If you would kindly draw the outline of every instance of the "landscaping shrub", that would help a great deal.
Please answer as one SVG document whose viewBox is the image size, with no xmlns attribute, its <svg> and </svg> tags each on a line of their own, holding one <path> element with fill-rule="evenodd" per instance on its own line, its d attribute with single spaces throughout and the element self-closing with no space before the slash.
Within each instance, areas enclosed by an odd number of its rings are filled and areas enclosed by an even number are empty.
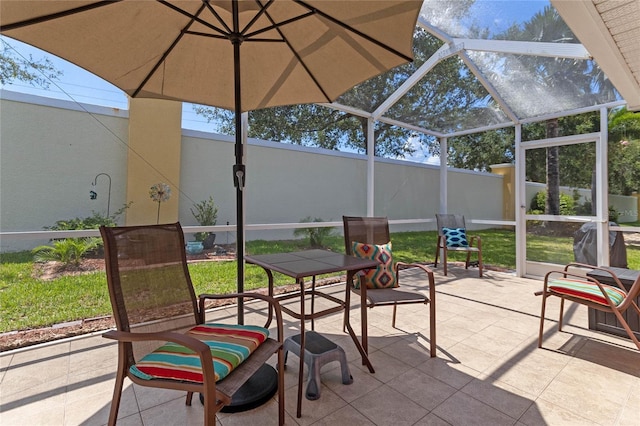
<svg viewBox="0 0 640 426">
<path fill-rule="evenodd" d="M 536 193 L 531 202 L 530 209 L 530 214 L 544 214 L 546 205 L 547 194 L 546 190 L 544 191 L 540 191 Z M 561 193 L 560 196 L 560 215 L 572 215 L 576 214 L 576 202 L 573 197 L 567 194 Z"/>
<path fill-rule="evenodd" d="M 333 232 L 333 228 L 329 227 L 321 227 L 317 228 L 299 228 L 294 231 L 294 236 L 298 237 L 305 236 L 309 238 L 309 243 L 311 247 L 316 248 L 320 248 L 324 247 L 324 242 L 327 237 L 331 236 Z M 315 218 L 307 217 L 300 221 L 301 223 L 322 222 L 324 221 L 320 218 Z"/>
<path fill-rule="evenodd" d="M 203 200 L 194 204 L 190 210 L 192 214 L 201 226 L 216 226 L 218 209 L 215 205 L 213 197 L 210 196 L 208 200 Z M 195 236 L 196 241 L 203 241 L 212 233 L 208 232 L 197 232 Z"/>
<path fill-rule="evenodd" d="M 32 252 L 34 255 L 34 260 L 39 262 L 54 261 L 58 261 L 63 263 L 65 268 L 72 266 L 78 266 L 83 258 L 90 254 L 98 254 L 103 244 L 101 238 L 68 238 L 66 239 L 56 239 L 52 240 L 52 246 L 45 245 L 34 248 Z M 115 226 L 117 220 L 133 202 L 129 202 L 122 207 L 112 215 L 108 216 L 93 211 L 91 216 L 83 218 L 76 218 L 64 220 L 59 220 L 52 226 L 43 228 L 50 230 L 76 230 L 97 229 L 101 226 Z"/>
<path fill-rule="evenodd" d="M 89 252 L 97 248 L 101 242 L 101 238 L 67 238 L 53 241 L 53 245 L 49 246 L 45 245 L 36 247 L 31 251 L 34 255 L 34 260 L 39 262 L 56 261 L 62 262 L 65 268 L 72 266 L 79 266 L 83 257 Z"/>
<path fill-rule="evenodd" d="M 56 224 L 50 227 L 44 227 L 44 229 L 51 230 L 74 230 L 97 229 L 101 226 L 115 226 L 119 217 L 123 214 L 125 210 L 131 206 L 132 202 L 129 202 L 122 207 L 110 216 L 106 216 L 100 213 L 93 211 L 91 216 L 86 217 L 61 220 L 56 221 Z"/>
</svg>

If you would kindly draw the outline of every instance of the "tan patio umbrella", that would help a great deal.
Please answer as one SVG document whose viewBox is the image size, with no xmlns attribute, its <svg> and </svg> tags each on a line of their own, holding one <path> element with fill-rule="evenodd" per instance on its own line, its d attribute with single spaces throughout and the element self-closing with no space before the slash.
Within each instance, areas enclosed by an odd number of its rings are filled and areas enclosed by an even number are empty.
<svg viewBox="0 0 640 426">
<path fill-rule="evenodd" d="M 237 197 L 237 222 L 238 290 L 243 291 L 244 273 L 244 232 L 242 195 L 244 172 L 240 112 L 282 105 L 332 101 L 356 84 L 412 59 L 413 34 L 422 0 L 197 0 L 43 1 L 1 0 L 0 5 L 0 32 L 4 35 L 27 43 L 63 58 L 107 80 L 131 96 L 184 101 L 229 109 L 236 112 L 236 137 L 234 175 Z"/>
</svg>

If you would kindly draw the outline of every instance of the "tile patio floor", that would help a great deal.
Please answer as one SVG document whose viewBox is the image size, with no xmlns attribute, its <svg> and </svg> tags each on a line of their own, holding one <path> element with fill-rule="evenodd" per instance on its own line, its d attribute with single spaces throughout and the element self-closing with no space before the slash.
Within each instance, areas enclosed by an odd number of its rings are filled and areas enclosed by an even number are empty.
<svg viewBox="0 0 640 426">
<path fill-rule="evenodd" d="M 640 425 L 640 354 L 629 341 L 587 330 L 587 308 L 569 303 L 566 308 L 564 332 L 558 333 L 555 328 L 559 302 L 550 298 L 544 350 L 536 348 L 540 299 L 532 294 L 542 286 L 540 281 L 516 278 L 509 274 L 489 271 L 483 279 L 477 279 L 477 270 L 451 269 L 447 278 L 437 271 L 437 358 L 428 357 L 428 309 L 423 306 L 399 307 L 397 329 L 390 327 L 391 308 L 369 309 L 370 357 L 377 373 L 371 374 L 362 366 L 353 342 L 342 331 L 341 317 L 337 314 L 316 321 L 315 329 L 342 346 L 347 353 L 354 384 L 341 384 L 339 364 L 335 361 L 323 367 L 321 398 L 316 401 L 303 400 L 303 415 L 299 420 L 295 417 L 298 357 L 290 355 L 285 377 L 287 424 L 294 425 L 583 425 Z M 0 425 L 104 425 L 107 420 L 116 366 L 116 344 L 95 335 L 0 354 Z M 201 425 L 202 407 L 195 397 L 193 407 L 184 406 L 184 393 L 138 387 L 128 382 L 120 410 L 119 425 Z M 243 413 L 219 414 L 218 423 L 224 426 L 277 424 L 277 404 L 273 400 L 257 409 Z M 419 286 L 424 281 L 418 273 L 404 272 L 401 283 L 405 286 Z M 286 335 L 296 334 L 300 323 L 285 316 Z M 352 298 L 351 322 L 359 335 L 359 310 Z M 209 319 L 236 314 L 234 308 L 211 312 Z M 342 284 L 322 289 L 342 297 L 344 288 Z M 247 323 L 255 316 L 264 317 L 262 312 L 249 312 Z"/>
</svg>

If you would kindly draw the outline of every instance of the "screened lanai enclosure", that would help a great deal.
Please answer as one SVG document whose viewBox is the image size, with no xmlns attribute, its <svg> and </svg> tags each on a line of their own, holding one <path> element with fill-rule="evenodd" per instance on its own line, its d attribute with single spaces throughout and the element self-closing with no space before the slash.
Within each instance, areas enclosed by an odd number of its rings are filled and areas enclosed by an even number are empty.
<svg viewBox="0 0 640 426">
<path fill-rule="evenodd" d="M 516 254 L 518 275 L 539 271 L 525 260 L 554 263 L 574 260 L 564 252 L 546 252 L 536 258 L 528 256 L 528 235 L 547 235 L 552 237 L 573 236 L 584 223 L 594 223 L 598 242 L 597 263 L 603 265 L 609 264 L 609 240 L 608 225 L 618 225 L 609 221 L 607 118 L 611 110 L 624 103 L 611 82 L 551 5 L 527 15 L 531 2 L 514 2 L 522 11 L 514 16 L 503 2 L 447 2 L 425 0 L 414 38 L 415 61 L 402 73 L 396 69 L 378 78 L 385 83 L 383 91 L 373 91 L 380 96 L 366 96 L 371 91 L 359 86 L 343 95 L 336 103 L 345 106 L 343 110 L 381 123 L 409 129 L 429 141 L 430 150 L 440 157 L 440 188 L 448 188 L 447 165 L 476 169 L 490 169 L 479 151 L 503 149 L 503 162 L 515 164 L 513 210 L 505 209 L 504 219 L 513 219 L 517 235 Z M 473 205 L 460 205 L 464 193 L 441 190 L 438 209 L 442 212 L 464 210 L 477 220 Z M 564 208 L 545 205 L 545 201 L 536 203 L 536 193 L 552 192 L 554 185 Z M 367 152 L 377 151 L 375 131 L 368 134 Z M 562 118 L 576 115 L 589 118 L 561 124 Z M 368 214 L 375 214 L 375 208 L 370 195 Z M 564 197 L 574 201 L 574 208 L 568 209 Z M 361 86 L 376 85 L 375 79 Z M 560 162 L 573 164 L 561 167 Z"/>
<path fill-rule="evenodd" d="M 366 180 L 359 187 L 366 203 L 356 211 L 343 212 L 341 204 L 328 207 L 321 212 L 327 222 L 335 221 L 343 214 L 388 215 L 391 223 L 434 229 L 434 213 L 462 213 L 475 228 L 502 228 L 516 231 L 516 271 L 519 276 L 540 273 L 537 264 L 573 261 L 572 245 L 575 233 L 586 224 L 593 224 L 597 264 L 608 265 L 610 240 L 620 230 L 633 237 L 640 227 L 618 227 L 622 222 L 638 223 L 637 199 L 631 194 L 638 191 L 638 168 L 622 150 L 638 142 L 638 134 L 610 128 L 610 118 L 627 105 L 625 97 L 603 71 L 594 56 L 582 43 L 551 3 L 544 1 L 424 1 L 416 26 L 413 43 L 414 60 L 375 77 L 347 91 L 331 104 L 284 106 L 249 112 L 244 121 L 246 137 L 366 155 Z M 416 179 L 414 174 L 401 170 L 393 159 L 408 159 L 422 163 L 423 168 L 437 172 L 424 178 L 424 187 L 435 186 L 438 190 L 402 194 Z M 194 107 L 223 133 L 230 129 L 229 112 L 201 105 Z M 266 217 L 248 221 L 247 232 L 280 227 L 296 219 Z M 0 9 L 3 36 L 20 38 L 20 30 L 12 29 L 11 1 L 4 1 Z M 639 13 L 637 1 L 618 1 L 603 11 L 628 16 Z M 555 252 L 541 252 L 534 247 L 539 237 L 565 239 Z M 388 188 L 379 176 L 387 167 L 398 167 L 390 175 L 404 182 Z M 500 175 L 499 190 L 485 192 L 489 173 Z M 248 151 L 247 187 L 261 178 L 252 176 L 251 155 Z M 402 203 L 426 204 L 430 207 L 416 210 L 397 208 Z M 627 177 L 612 175 L 607 169 L 612 166 Z M 594 10 L 600 5 L 615 2 L 593 1 Z M 249 204 L 247 209 L 261 209 L 263 205 Z M 639 39 L 636 19 L 635 29 L 629 30 Z"/>
</svg>

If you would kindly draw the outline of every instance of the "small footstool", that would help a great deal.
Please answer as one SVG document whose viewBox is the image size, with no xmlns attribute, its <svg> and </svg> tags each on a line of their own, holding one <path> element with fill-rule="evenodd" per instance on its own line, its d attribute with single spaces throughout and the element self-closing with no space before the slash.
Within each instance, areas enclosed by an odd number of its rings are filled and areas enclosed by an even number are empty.
<svg viewBox="0 0 640 426">
<path fill-rule="evenodd" d="M 342 384 L 349 384 L 353 383 L 353 379 L 350 373 L 344 350 L 338 345 L 321 335 L 313 331 L 305 332 L 305 348 L 304 361 L 309 371 L 308 375 L 306 393 L 306 398 L 310 400 L 317 400 L 320 396 L 321 383 L 320 376 L 320 370 L 322 366 L 332 361 L 339 361 L 341 366 L 342 380 Z M 300 334 L 285 338 L 283 349 L 284 349 L 284 362 L 286 363 L 288 352 L 290 351 L 300 357 Z"/>
</svg>

